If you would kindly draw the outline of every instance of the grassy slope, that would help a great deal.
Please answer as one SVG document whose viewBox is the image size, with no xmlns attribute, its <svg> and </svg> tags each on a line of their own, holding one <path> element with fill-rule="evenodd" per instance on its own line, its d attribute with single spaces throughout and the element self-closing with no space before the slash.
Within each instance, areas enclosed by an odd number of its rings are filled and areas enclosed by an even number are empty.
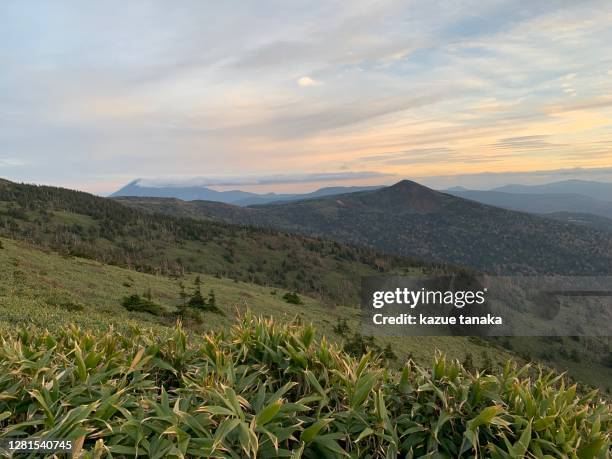
<svg viewBox="0 0 612 459">
<path fill-rule="evenodd" d="M 41 328 L 61 328 L 72 322 L 90 328 L 106 328 L 110 325 L 119 329 L 135 325 L 145 326 L 163 334 L 175 323 L 171 317 L 161 318 L 142 313 L 127 312 L 120 304 L 121 298 L 132 293 L 141 294 L 149 289 L 153 299 L 172 312 L 180 302 L 179 280 L 132 271 L 86 259 L 64 256 L 35 249 L 24 243 L 1 238 L 4 249 L 0 249 L 0 333 L 11 333 L 17 326 L 32 324 Z M 243 311 L 249 308 L 255 313 L 287 320 L 298 318 L 305 323 L 313 323 L 319 332 L 334 341 L 343 339 L 332 331 L 340 318 L 347 318 L 351 330 L 358 331 L 359 325 L 355 308 L 341 306 L 331 307 L 309 297 L 303 297 L 304 305 L 297 306 L 286 303 L 282 298 L 284 290 L 265 287 L 254 284 L 201 275 L 204 293 L 214 289 L 218 304 L 226 316 L 207 313 L 204 324 L 192 328 L 203 329 L 216 329 L 233 324 L 236 310 Z M 502 362 L 513 356 L 502 349 L 461 337 L 433 337 L 403 338 L 401 343 L 395 338 L 381 337 L 376 340 L 381 347 L 391 343 L 400 363 L 411 355 L 417 362 L 428 363 L 438 348 L 450 357 L 463 360 L 467 353 L 472 354 L 476 365 L 482 364 L 484 352 L 495 362 Z M 60 305 L 69 301 L 84 305 L 83 311 L 70 311 Z M 190 289 L 197 274 L 189 274 L 180 280 Z"/>
</svg>

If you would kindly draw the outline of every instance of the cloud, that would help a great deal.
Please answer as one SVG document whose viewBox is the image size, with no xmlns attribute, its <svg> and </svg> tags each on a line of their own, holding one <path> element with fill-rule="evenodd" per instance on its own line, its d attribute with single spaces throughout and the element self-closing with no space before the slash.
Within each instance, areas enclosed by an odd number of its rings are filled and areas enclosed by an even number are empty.
<svg viewBox="0 0 612 459">
<path fill-rule="evenodd" d="M 311 78 L 307 76 L 303 76 L 297 80 L 297 84 L 302 87 L 306 87 L 313 86 L 320 84 L 320 83 Z"/>
<path fill-rule="evenodd" d="M 256 175 L 245 176 L 223 177 L 177 177 L 155 178 L 145 178 L 137 180 L 141 186 L 161 187 L 206 186 L 217 186 L 221 187 L 234 186 L 280 185 L 346 181 L 355 180 L 359 180 L 388 177 L 390 174 L 371 171 L 364 171 L 352 172 L 347 172 L 316 173 L 294 174 Z"/>
<path fill-rule="evenodd" d="M 531 136 L 510 137 L 501 139 L 490 145 L 492 147 L 496 149 L 525 150 L 549 149 L 551 148 L 563 146 L 563 145 L 551 143 L 546 140 L 550 137 L 547 135 L 529 135 Z"/>
<path fill-rule="evenodd" d="M 444 147 L 437 147 L 433 148 L 425 148 L 389 153 L 385 153 L 361 157 L 357 161 L 376 162 L 391 165 L 395 165 L 442 162 L 449 162 L 461 160 L 464 157 L 456 151 L 452 149 Z"/>
<path fill-rule="evenodd" d="M 27 166 L 29 163 L 26 161 L 21 160 L 16 158 L 0 158 L 0 167 L 20 167 Z"/>
</svg>

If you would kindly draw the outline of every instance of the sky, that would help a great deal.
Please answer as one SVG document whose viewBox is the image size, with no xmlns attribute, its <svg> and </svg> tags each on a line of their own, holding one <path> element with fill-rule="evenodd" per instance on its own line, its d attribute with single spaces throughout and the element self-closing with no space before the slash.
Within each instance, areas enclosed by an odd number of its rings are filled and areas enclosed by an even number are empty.
<svg viewBox="0 0 612 459">
<path fill-rule="evenodd" d="M 612 1 L 498 0 L 265 1 L 65 1 L 7 0 L 0 2 L 0 177 L 23 182 L 53 184 L 105 195 L 137 177 L 156 184 L 192 182 L 258 191 L 304 191 L 332 184 L 388 184 L 407 177 L 434 186 L 486 187 L 508 183 L 536 183 L 564 178 L 612 180 Z"/>
</svg>

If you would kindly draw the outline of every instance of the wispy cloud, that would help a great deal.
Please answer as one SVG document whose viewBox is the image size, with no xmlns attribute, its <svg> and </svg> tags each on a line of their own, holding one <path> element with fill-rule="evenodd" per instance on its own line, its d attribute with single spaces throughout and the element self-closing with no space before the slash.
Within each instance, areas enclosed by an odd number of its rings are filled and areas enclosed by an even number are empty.
<svg viewBox="0 0 612 459">
<path fill-rule="evenodd" d="M 363 171 L 359 172 L 339 172 L 323 173 L 289 174 L 261 175 L 214 177 L 175 177 L 147 178 L 139 179 L 139 184 L 152 187 L 171 186 L 179 187 L 188 186 L 216 186 L 220 187 L 239 186 L 277 185 L 296 184 L 306 184 L 328 182 L 351 181 L 378 178 L 387 178 L 390 174 L 368 171 Z"/>
<path fill-rule="evenodd" d="M 493 148 L 505 150 L 507 149 L 512 150 L 530 150 L 547 149 L 561 147 L 564 145 L 552 143 L 548 141 L 549 136 L 545 135 L 530 135 L 532 136 L 510 137 L 501 139 L 494 143 L 489 145 Z"/>
<path fill-rule="evenodd" d="M 1 158 L 0 156 L 0 167 L 7 167 L 5 168 L 14 167 L 23 167 L 28 165 L 28 162 L 26 161 L 15 158 Z"/>
<path fill-rule="evenodd" d="M 453 149 L 442 147 L 437 148 L 433 148 L 413 149 L 411 150 L 360 157 L 357 161 L 374 162 L 390 165 L 429 163 L 441 161 L 447 162 L 459 160 L 463 157 Z"/>
</svg>

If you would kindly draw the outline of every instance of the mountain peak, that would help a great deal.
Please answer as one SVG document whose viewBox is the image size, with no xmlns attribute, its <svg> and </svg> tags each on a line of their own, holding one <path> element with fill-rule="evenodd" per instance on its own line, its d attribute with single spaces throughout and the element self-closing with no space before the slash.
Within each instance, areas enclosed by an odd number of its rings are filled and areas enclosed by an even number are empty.
<svg viewBox="0 0 612 459">
<path fill-rule="evenodd" d="M 429 195 L 434 196 L 439 194 L 439 192 L 418 183 L 411 180 L 406 179 L 388 187 L 387 189 L 389 192 L 405 194 L 414 195 Z"/>
<path fill-rule="evenodd" d="M 444 195 L 436 191 L 410 180 L 405 179 L 389 187 L 378 190 L 371 195 L 375 197 L 377 207 L 385 207 L 394 208 L 398 210 L 407 210 L 425 213 L 439 211 L 442 207 Z"/>
</svg>

